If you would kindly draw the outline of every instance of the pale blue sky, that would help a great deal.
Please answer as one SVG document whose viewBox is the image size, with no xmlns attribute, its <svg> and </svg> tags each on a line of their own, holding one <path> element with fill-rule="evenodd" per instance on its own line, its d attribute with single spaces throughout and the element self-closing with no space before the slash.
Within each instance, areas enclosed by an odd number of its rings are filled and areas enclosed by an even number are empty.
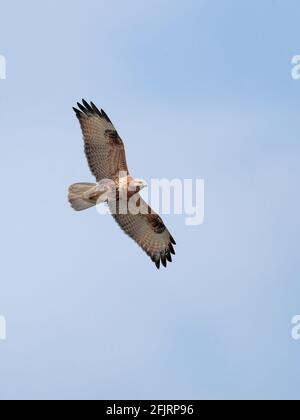
<svg viewBox="0 0 300 420">
<path fill-rule="evenodd" d="M 1 147 L 0 172 L 2 183 L 0 313 L 7 318 L 7 342 L 0 342 L 0 398 L 108 398 L 112 399 L 288 398 L 300 398 L 300 343 L 291 340 L 291 318 L 300 312 L 299 219 L 300 83 L 291 78 L 291 58 L 300 52 L 299 18 L 300 4 L 295 0 L 200 0 L 174 1 L 103 0 L 26 2 L 0 0 L 0 53 L 7 58 L 7 80 L 0 82 Z M 112 218 L 103 218 L 94 211 L 78 214 L 71 211 L 66 200 L 66 188 L 74 181 L 92 181 L 82 150 L 81 133 L 71 108 L 82 97 L 92 100 L 108 112 L 126 143 L 129 164 L 134 176 L 146 178 L 204 178 L 206 182 L 206 220 L 201 227 L 185 227 L 183 215 L 164 218 L 178 243 L 175 263 L 159 272 L 126 236 L 122 235 Z"/>
</svg>

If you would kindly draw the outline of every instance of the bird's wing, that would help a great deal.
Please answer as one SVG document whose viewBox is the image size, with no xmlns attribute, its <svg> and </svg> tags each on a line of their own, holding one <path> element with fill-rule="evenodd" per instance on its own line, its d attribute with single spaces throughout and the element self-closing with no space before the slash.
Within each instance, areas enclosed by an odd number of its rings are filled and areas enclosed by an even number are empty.
<svg viewBox="0 0 300 420">
<path fill-rule="evenodd" d="M 83 134 L 85 147 L 85 151 L 90 169 L 98 182 L 104 179 L 114 179 L 118 176 L 119 172 L 124 172 L 128 173 L 124 144 L 106 113 L 102 110 L 100 111 L 92 102 L 89 104 L 83 99 L 82 104 L 77 103 L 79 109 L 73 108 L 80 123 Z"/>
<path fill-rule="evenodd" d="M 167 264 L 167 261 L 172 262 L 172 255 L 175 255 L 175 251 L 173 245 L 176 245 L 175 241 L 166 227 L 160 216 L 154 212 L 152 210 L 140 196 L 139 200 L 141 209 L 147 209 L 148 214 L 143 213 L 135 214 L 128 212 L 128 214 L 119 214 L 118 210 L 115 209 L 115 204 L 109 202 L 109 205 L 112 215 L 123 231 L 135 241 L 153 261 L 159 270 L 161 262 L 166 268 Z"/>
</svg>

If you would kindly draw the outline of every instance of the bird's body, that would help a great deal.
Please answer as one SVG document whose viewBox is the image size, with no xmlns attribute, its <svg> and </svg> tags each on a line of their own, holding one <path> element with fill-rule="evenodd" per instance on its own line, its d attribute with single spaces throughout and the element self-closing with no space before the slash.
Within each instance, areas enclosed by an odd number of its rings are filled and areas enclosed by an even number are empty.
<svg viewBox="0 0 300 420">
<path fill-rule="evenodd" d="M 161 263 L 165 266 L 172 261 L 171 255 L 175 253 L 174 248 L 175 242 L 158 214 L 153 211 L 139 195 L 140 190 L 145 187 L 145 183 L 130 176 L 127 164 L 124 144 L 112 123 L 104 111 L 97 108 L 93 103 L 89 104 L 83 100 L 83 105 L 78 103 L 78 108 L 73 108 L 81 125 L 83 134 L 86 154 L 90 169 L 96 179 L 96 183 L 83 183 L 73 184 L 69 189 L 69 202 L 76 211 L 82 211 L 103 202 L 107 202 L 112 215 L 122 230 L 134 240 L 150 257 L 159 269 Z"/>
</svg>

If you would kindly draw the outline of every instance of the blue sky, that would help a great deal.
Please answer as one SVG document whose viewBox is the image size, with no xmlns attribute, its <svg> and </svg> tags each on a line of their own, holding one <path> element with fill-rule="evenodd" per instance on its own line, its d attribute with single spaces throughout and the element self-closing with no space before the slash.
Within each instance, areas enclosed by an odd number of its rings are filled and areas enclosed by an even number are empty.
<svg viewBox="0 0 300 420">
<path fill-rule="evenodd" d="M 0 53 L 7 59 L 7 79 L 0 81 L 1 150 L 0 171 L 2 183 L 0 313 L 7 319 L 7 340 L 0 343 L 0 398 L 97 398 L 106 399 L 299 398 L 300 372 L 300 342 L 291 340 L 291 318 L 300 313 L 299 252 L 299 170 L 300 82 L 291 78 L 291 58 L 300 53 L 299 19 L 300 6 L 297 0 L 202 0 L 141 2 L 136 0 L 23 2 L 1 0 L 0 35 Z M 146 178 L 204 178 L 206 185 L 205 224 L 197 227 L 185 227 L 185 216 L 168 216 L 164 218 L 178 243 L 176 261 L 159 273 L 130 240 L 120 232 L 112 219 L 100 217 L 94 210 L 80 214 L 73 213 L 66 202 L 66 189 L 72 182 L 92 180 L 82 150 L 81 132 L 70 107 L 83 97 L 92 100 L 108 112 L 126 143 L 129 167 L 135 176 Z"/>
</svg>

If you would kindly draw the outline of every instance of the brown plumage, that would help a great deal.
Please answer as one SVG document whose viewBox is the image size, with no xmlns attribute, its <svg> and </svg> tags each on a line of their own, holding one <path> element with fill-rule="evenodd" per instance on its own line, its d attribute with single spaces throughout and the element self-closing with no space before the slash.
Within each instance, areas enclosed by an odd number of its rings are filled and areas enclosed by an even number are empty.
<svg viewBox="0 0 300 420">
<path fill-rule="evenodd" d="M 97 183 L 103 179 L 115 179 L 121 171 L 128 172 L 124 145 L 122 141 L 110 120 L 103 110 L 99 111 L 97 107 L 93 103 L 89 104 L 83 100 L 84 106 L 78 103 L 79 109 L 73 108 L 79 120 L 83 134 L 85 147 L 85 151 L 91 172 L 95 176 Z"/>
<path fill-rule="evenodd" d="M 84 210 L 95 205 L 99 202 L 107 202 L 114 218 L 123 231 L 137 243 L 159 268 L 161 264 L 166 267 L 168 262 L 172 262 L 172 257 L 175 253 L 174 247 L 176 243 L 159 215 L 152 210 L 139 195 L 139 191 L 143 186 L 140 181 L 136 180 L 130 176 L 126 160 L 124 144 L 108 116 L 103 110 L 99 110 L 91 101 L 90 105 L 83 99 L 82 104 L 78 103 L 78 108 L 73 108 L 80 123 L 83 134 L 86 155 L 91 172 L 95 176 L 97 184 L 80 183 L 72 185 L 69 190 L 69 200 L 73 208 L 78 211 Z M 119 198 L 122 188 L 128 189 L 132 182 L 135 188 L 128 196 L 128 200 L 134 194 L 138 194 L 137 202 L 141 211 L 137 214 L 133 214 L 127 205 L 128 212 L 120 211 L 121 203 Z M 107 180 L 112 181 L 117 193 L 113 202 L 108 193 L 111 188 Z"/>
</svg>

